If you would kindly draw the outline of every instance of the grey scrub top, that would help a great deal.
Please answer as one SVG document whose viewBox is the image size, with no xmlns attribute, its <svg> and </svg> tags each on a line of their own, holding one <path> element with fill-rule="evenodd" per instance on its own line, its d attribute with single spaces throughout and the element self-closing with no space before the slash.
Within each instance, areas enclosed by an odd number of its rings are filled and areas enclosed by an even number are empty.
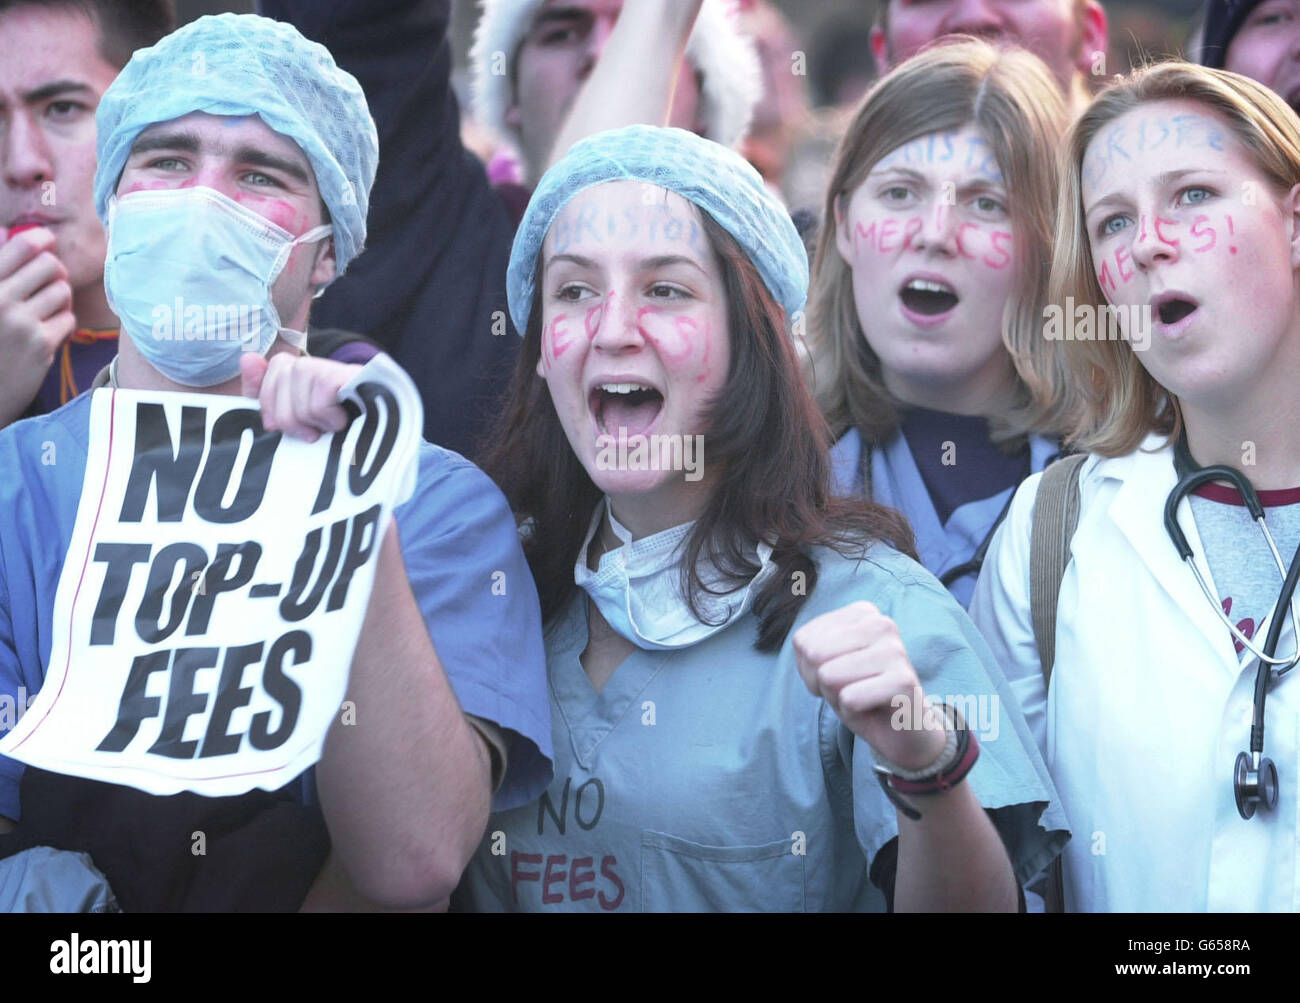
<svg viewBox="0 0 1300 1003">
<path fill-rule="evenodd" d="M 802 623 L 859 599 L 869 600 L 896 621 L 926 693 L 956 701 L 981 741 L 981 756 L 968 781 L 981 804 L 991 810 L 1022 884 L 1058 854 L 1068 838 L 1066 820 L 1047 772 L 999 669 L 964 611 L 927 571 L 886 546 L 874 545 L 863 559 L 817 549 L 818 580 L 778 653 L 755 651 L 757 620 L 751 613 L 692 647 L 669 652 L 634 650 L 597 694 L 578 660 L 587 640 L 586 595 L 580 591 L 546 631 L 556 778 L 539 801 L 494 815 L 456 895 L 456 908 L 479 911 L 883 911 L 885 899 L 869 878 L 871 862 L 897 831 L 897 815 L 873 775 L 869 748 L 842 725 L 830 707 L 807 691 L 796 670 L 791 637 Z"/>
</svg>

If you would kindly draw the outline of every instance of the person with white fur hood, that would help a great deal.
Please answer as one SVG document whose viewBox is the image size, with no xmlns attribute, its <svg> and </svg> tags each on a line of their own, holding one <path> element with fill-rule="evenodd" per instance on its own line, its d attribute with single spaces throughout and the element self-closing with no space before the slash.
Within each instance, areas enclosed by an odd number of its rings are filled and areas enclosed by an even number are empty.
<svg viewBox="0 0 1300 1003">
<path fill-rule="evenodd" d="M 664 96 L 673 96 L 666 124 L 688 129 L 723 145 L 735 147 L 743 140 L 762 89 L 761 69 L 753 41 L 741 32 L 722 0 L 654 0 L 627 5 L 621 0 L 483 0 L 470 58 L 474 87 L 474 115 L 480 125 L 520 154 L 525 184 L 530 190 L 543 172 L 577 140 L 602 128 L 638 122 L 662 124 Z M 666 51 L 688 23 L 693 8 L 699 11 L 685 48 L 685 59 L 654 59 L 653 53 Z M 676 88 L 663 74 L 676 75 Z"/>
</svg>

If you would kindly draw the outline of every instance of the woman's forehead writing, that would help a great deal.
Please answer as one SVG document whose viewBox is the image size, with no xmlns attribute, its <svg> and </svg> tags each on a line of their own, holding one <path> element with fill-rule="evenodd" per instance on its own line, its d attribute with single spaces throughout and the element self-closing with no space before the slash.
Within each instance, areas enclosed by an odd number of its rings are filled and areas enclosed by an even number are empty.
<svg viewBox="0 0 1300 1003">
<path fill-rule="evenodd" d="M 1122 179 L 1124 171 L 1137 160 L 1150 154 L 1158 154 L 1161 159 L 1182 154 L 1192 154 L 1199 158 L 1229 151 L 1232 141 L 1230 130 L 1214 116 L 1185 105 L 1159 102 L 1134 109 L 1102 128 L 1089 143 L 1083 158 L 1082 179 L 1085 189 L 1093 189 Z"/>
<path fill-rule="evenodd" d="M 986 180 L 999 184 L 1003 184 L 1003 176 L 992 147 L 979 132 L 969 127 L 962 130 L 938 131 L 905 143 L 880 159 L 871 170 L 871 175 L 902 167 L 915 168 L 926 166 L 948 167 L 970 172 Z"/>
<path fill-rule="evenodd" d="M 677 204 L 659 202 L 643 205 L 633 200 L 617 204 L 590 201 L 583 204 L 571 203 L 556 219 L 547 235 L 547 250 L 552 255 L 573 253 L 606 255 L 632 245 L 646 249 L 662 249 L 661 253 L 687 254 L 701 258 L 708 254 L 709 248 L 697 210 L 681 199 Z"/>
</svg>

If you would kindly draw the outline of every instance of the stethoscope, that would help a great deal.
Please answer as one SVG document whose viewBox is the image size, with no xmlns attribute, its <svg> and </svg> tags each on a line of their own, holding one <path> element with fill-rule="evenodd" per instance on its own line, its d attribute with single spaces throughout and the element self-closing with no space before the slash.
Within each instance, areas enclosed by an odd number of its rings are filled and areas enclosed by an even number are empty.
<svg viewBox="0 0 1300 1003">
<path fill-rule="evenodd" d="M 981 570 L 992 540 L 1008 513 L 1016 492 L 1013 488 L 998 516 L 989 529 L 969 560 L 947 570 L 939 576 L 939 580 L 945 588 L 950 588 L 954 583 L 967 575 L 978 575 Z"/>
<path fill-rule="evenodd" d="M 1243 820 L 1252 818 L 1257 807 L 1274 810 L 1278 799 L 1278 776 L 1275 764 L 1263 754 L 1265 701 L 1274 668 L 1278 679 L 1300 661 L 1300 631 L 1292 598 L 1300 575 L 1300 546 L 1287 569 L 1266 524 L 1264 509 L 1248 479 L 1234 468 L 1224 465 L 1199 468 L 1191 456 L 1184 433 L 1177 442 L 1174 456 L 1175 470 L 1180 479 L 1166 501 L 1164 513 L 1165 528 L 1181 558 L 1191 569 L 1200 588 L 1219 618 L 1237 640 L 1259 660 L 1254 692 L 1250 753 L 1239 752 L 1234 766 L 1233 781 L 1236 806 Z M 1262 650 L 1255 647 L 1230 621 L 1193 560 L 1193 552 L 1177 521 L 1177 509 L 1183 498 L 1203 484 L 1220 480 L 1229 482 L 1241 495 L 1252 517 L 1261 529 L 1283 580 Z M 1283 622 L 1282 610 L 1289 605 L 1293 631 L 1298 648 L 1289 658 L 1276 658 L 1275 653 Z"/>
</svg>

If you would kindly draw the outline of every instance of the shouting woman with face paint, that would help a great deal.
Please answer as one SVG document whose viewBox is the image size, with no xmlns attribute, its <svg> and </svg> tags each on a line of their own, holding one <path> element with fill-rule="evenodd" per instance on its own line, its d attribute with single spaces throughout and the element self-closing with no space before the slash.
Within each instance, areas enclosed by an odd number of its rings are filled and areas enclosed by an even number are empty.
<svg viewBox="0 0 1300 1003">
<path fill-rule="evenodd" d="M 1063 104 L 1052 78 L 1039 59 L 1023 51 L 1000 51 L 974 40 L 938 46 L 906 62 L 869 92 L 847 130 L 832 173 L 810 298 L 811 375 L 822 410 L 840 438 L 833 451 L 837 492 L 865 496 L 901 511 L 913 525 L 920 561 L 967 605 L 985 550 L 1018 482 L 1056 455 L 1061 416 L 1038 407 L 1007 346 L 1025 361 L 1053 348 L 1040 337 L 1041 299 L 1046 280 L 1056 151 L 1064 124 Z"/>
<path fill-rule="evenodd" d="M 1279 97 L 1246 76 L 1168 62 L 1138 72 L 1099 95 L 1068 136 L 1049 296 L 1077 316 L 1113 310 L 1121 325 L 1120 340 L 1063 340 L 1065 372 L 1043 371 L 1043 384 L 1074 418 L 1068 440 L 1088 451 L 1070 480 L 1048 481 L 1065 468 L 1025 481 L 991 550 L 970 609 L 1005 669 L 1052 767 L 1075 831 L 1093 834 L 1064 855 L 1064 906 L 1079 911 L 1295 911 L 1297 907 L 1300 681 L 1291 677 L 1297 644 L 1282 571 L 1300 545 L 1300 405 L 1300 123 Z M 1062 554 L 1052 594 L 1042 589 L 1042 553 Z M 1058 520 L 1053 536 L 1041 530 L 1070 497 L 1077 502 L 1077 521 Z M 1132 338 L 1138 317 L 1150 332 Z"/>
<path fill-rule="evenodd" d="M 804 303 L 808 262 L 793 226 L 753 169 L 732 152 L 684 131 L 637 126 L 583 140 L 541 180 L 516 239 L 508 274 L 510 304 L 526 340 L 496 447 L 486 463 L 514 506 L 543 606 L 557 763 L 552 787 L 535 804 L 495 815 L 457 895 L 462 909 L 618 911 L 713 910 L 1016 909 L 1017 885 L 1060 850 L 1064 825 L 1021 719 L 1009 710 L 999 673 L 962 609 L 907 556 L 908 532 L 893 512 L 831 496 L 824 427 L 801 380 L 789 325 Z"/>
</svg>

